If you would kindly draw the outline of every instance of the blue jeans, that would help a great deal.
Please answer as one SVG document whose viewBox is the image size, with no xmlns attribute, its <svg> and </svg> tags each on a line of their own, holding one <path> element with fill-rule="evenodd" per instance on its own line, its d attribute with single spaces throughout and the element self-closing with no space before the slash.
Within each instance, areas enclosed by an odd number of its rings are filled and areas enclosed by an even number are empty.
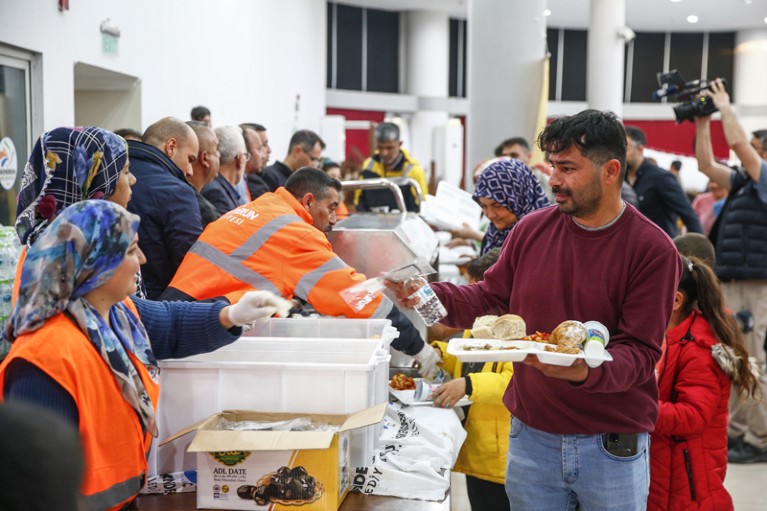
<svg viewBox="0 0 767 511">
<path fill-rule="evenodd" d="M 510 431 L 505 488 L 513 511 L 559 511 L 574 510 L 578 502 L 582 511 L 645 511 L 649 489 L 649 434 L 640 432 L 638 440 L 638 453 L 630 457 L 619 457 L 607 452 L 602 443 L 602 435 L 558 435 L 548 433 L 529 427 L 513 416 Z"/>
</svg>

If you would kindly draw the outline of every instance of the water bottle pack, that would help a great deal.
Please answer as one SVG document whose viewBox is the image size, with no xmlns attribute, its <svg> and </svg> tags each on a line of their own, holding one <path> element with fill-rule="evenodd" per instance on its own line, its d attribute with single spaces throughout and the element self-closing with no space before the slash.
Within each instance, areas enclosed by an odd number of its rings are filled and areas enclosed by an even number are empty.
<svg viewBox="0 0 767 511">
<path fill-rule="evenodd" d="M 0 227 L 0 332 L 4 331 L 12 309 L 12 294 L 16 268 L 21 252 L 21 247 L 16 233 L 14 227 Z M 0 360 L 5 357 L 10 347 L 8 342 L 0 337 Z"/>
<path fill-rule="evenodd" d="M 0 326 L 4 327 L 7 319 L 11 311 L 12 293 L 16 269 L 21 249 L 14 227 L 0 227 Z"/>
</svg>

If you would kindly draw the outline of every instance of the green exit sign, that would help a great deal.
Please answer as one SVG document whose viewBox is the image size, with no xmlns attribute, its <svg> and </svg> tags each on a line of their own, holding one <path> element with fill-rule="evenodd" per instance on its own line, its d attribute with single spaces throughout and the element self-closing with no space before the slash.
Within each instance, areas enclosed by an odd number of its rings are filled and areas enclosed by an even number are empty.
<svg viewBox="0 0 767 511">
<path fill-rule="evenodd" d="M 119 39 L 110 34 L 102 33 L 102 50 L 104 53 L 116 55 L 118 52 L 118 43 Z"/>
</svg>

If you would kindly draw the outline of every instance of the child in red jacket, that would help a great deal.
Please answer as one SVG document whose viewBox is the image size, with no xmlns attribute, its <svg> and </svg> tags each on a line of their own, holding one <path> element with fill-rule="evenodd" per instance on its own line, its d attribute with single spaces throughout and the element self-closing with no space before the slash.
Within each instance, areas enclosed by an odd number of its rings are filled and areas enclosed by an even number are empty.
<svg viewBox="0 0 767 511">
<path fill-rule="evenodd" d="M 758 386 L 750 368 L 741 333 L 733 316 L 726 312 L 718 281 L 710 268 L 699 259 L 683 257 L 684 267 L 674 302 L 672 317 L 666 332 L 663 355 L 658 365 L 658 376 L 660 411 L 651 443 L 651 480 L 648 511 L 709 510 L 724 511 L 733 509 L 732 499 L 723 484 L 727 466 L 727 438 L 728 402 L 732 383 L 741 397 L 753 395 Z"/>
</svg>

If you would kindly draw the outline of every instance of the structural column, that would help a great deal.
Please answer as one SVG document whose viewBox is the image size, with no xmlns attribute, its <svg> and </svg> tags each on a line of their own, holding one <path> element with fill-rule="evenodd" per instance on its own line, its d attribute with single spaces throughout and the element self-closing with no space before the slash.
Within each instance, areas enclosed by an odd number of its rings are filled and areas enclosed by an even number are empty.
<svg viewBox="0 0 767 511">
<path fill-rule="evenodd" d="M 749 133 L 755 130 L 767 128 L 767 88 L 764 84 L 767 80 L 767 68 L 765 64 L 767 60 L 767 29 L 755 29 L 736 32 L 733 87 L 734 85 L 734 102 L 737 106 L 739 116 L 745 128 Z"/>
<path fill-rule="evenodd" d="M 625 0 L 591 0 L 590 7 L 590 18 L 587 41 L 587 70 L 586 97 L 589 108 L 612 111 L 622 118 L 623 104 L 624 78 L 624 51 L 626 39 L 625 20 Z"/>
<path fill-rule="evenodd" d="M 546 49 L 546 39 L 545 0 L 510 1 L 506 0 L 468 0 L 467 79 L 467 96 L 468 100 L 467 133 L 466 185 L 472 187 L 471 171 L 479 161 L 492 157 L 494 148 L 504 139 L 514 136 L 523 136 L 532 143 L 536 134 L 536 122 L 542 88 L 542 73 Z"/>
<path fill-rule="evenodd" d="M 406 60 L 406 93 L 422 98 L 431 98 L 446 99 L 448 94 L 449 50 L 449 18 L 446 12 L 432 11 L 413 11 L 406 14 L 406 46 L 408 50 L 403 56 Z M 448 113 L 444 111 L 433 111 L 418 109 L 413 115 L 411 122 L 411 154 L 417 158 L 429 176 L 431 161 L 436 159 L 434 139 L 435 129 L 444 127 L 448 120 Z"/>
</svg>

